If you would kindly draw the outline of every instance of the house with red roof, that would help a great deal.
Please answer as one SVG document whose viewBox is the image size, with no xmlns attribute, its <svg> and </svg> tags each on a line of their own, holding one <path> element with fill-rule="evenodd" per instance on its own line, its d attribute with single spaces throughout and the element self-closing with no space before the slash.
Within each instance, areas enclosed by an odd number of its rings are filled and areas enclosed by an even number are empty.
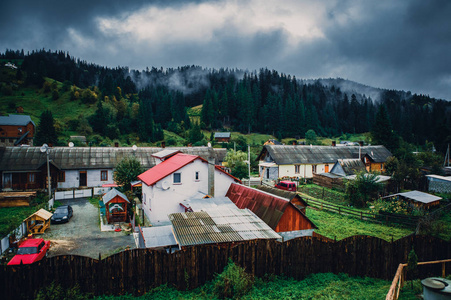
<svg viewBox="0 0 451 300">
<path fill-rule="evenodd" d="M 183 200 L 197 196 L 207 195 L 214 196 L 224 196 L 232 183 L 241 181 L 219 167 L 199 156 L 180 153 L 176 153 L 137 177 L 142 181 L 142 209 L 150 221 L 154 225 L 163 225 L 169 223 L 168 215 L 174 213 L 181 213 L 185 212 L 185 208 L 180 204 Z M 209 188 L 209 171 L 213 174 L 210 178 L 211 185 Z"/>
</svg>

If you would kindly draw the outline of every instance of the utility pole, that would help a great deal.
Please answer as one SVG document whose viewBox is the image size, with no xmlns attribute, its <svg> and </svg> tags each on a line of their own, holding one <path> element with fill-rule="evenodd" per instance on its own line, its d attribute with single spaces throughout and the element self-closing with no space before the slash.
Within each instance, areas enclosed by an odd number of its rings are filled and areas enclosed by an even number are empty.
<svg viewBox="0 0 451 300">
<path fill-rule="evenodd" d="M 250 179 L 251 181 L 250 168 L 251 163 L 250 160 L 250 145 L 248 145 L 248 170 L 249 176 L 248 185 L 250 188 Z"/>
</svg>

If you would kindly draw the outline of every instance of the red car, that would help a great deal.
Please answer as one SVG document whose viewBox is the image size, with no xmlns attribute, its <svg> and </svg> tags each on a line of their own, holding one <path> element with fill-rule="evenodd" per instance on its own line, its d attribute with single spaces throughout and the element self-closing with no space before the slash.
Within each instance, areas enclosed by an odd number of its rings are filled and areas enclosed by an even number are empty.
<svg viewBox="0 0 451 300">
<path fill-rule="evenodd" d="M 41 238 L 36 239 L 30 239 L 26 240 L 20 244 L 16 255 L 12 258 L 8 264 L 10 265 L 31 264 L 40 260 L 45 256 L 46 256 L 50 246 L 50 241 L 46 241 Z"/>
<path fill-rule="evenodd" d="M 280 181 L 275 187 L 279 189 L 291 191 L 296 192 L 296 184 L 294 182 L 288 181 Z"/>
</svg>

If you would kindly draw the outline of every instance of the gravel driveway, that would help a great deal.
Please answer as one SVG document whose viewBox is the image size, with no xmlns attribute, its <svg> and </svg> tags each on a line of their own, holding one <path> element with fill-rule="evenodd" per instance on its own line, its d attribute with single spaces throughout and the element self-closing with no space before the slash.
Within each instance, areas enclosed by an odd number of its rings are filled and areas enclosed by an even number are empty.
<svg viewBox="0 0 451 300">
<path fill-rule="evenodd" d="M 132 235 L 125 232 L 101 232 L 100 228 L 99 213 L 98 208 L 91 204 L 86 198 L 79 199 L 61 200 L 61 204 L 71 205 L 73 209 L 73 216 L 68 223 L 58 224 L 52 224 L 50 228 L 41 238 L 51 241 L 51 245 L 49 257 L 53 256 L 70 254 L 86 256 L 94 258 L 98 258 L 100 253 L 102 257 L 107 256 L 124 249 L 128 246 L 130 249 L 135 248 L 135 243 Z"/>
</svg>

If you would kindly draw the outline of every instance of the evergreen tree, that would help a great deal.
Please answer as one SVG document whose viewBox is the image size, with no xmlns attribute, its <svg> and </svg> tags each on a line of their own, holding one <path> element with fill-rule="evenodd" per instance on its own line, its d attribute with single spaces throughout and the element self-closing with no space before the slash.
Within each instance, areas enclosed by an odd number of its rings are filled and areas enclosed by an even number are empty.
<svg viewBox="0 0 451 300">
<path fill-rule="evenodd" d="M 92 127 L 93 130 L 98 133 L 102 135 L 106 134 L 105 133 L 106 127 L 108 126 L 109 120 L 107 114 L 107 112 L 103 107 L 102 101 L 99 99 L 98 101 L 97 108 L 96 112 L 89 118 L 89 122 Z"/>
<path fill-rule="evenodd" d="M 154 137 L 154 125 L 152 109 L 149 100 L 145 101 L 140 102 L 139 110 L 137 118 L 138 132 L 138 136 L 142 142 L 149 142 L 153 141 Z"/>
<path fill-rule="evenodd" d="M 372 140 L 373 144 L 384 145 L 388 149 L 392 151 L 397 149 L 399 146 L 399 141 L 397 136 L 393 130 L 391 124 L 385 105 L 380 105 L 379 109 L 376 115 L 375 123 L 373 125 L 371 132 Z"/>
<path fill-rule="evenodd" d="M 188 139 L 190 143 L 195 143 L 201 141 L 204 137 L 204 136 L 201 130 L 200 126 L 198 122 L 194 122 L 193 121 L 192 126 L 189 132 L 189 136 Z"/>
<path fill-rule="evenodd" d="M 35 145 L 39 146 L 45 143 L 50 145 L 54 145 L 58 142 L 53 116 L 50 110 L 46 110 L 41 114 L 39 123 L 36 130 L 36 134 L 34 142 Z"/>
</svg>

